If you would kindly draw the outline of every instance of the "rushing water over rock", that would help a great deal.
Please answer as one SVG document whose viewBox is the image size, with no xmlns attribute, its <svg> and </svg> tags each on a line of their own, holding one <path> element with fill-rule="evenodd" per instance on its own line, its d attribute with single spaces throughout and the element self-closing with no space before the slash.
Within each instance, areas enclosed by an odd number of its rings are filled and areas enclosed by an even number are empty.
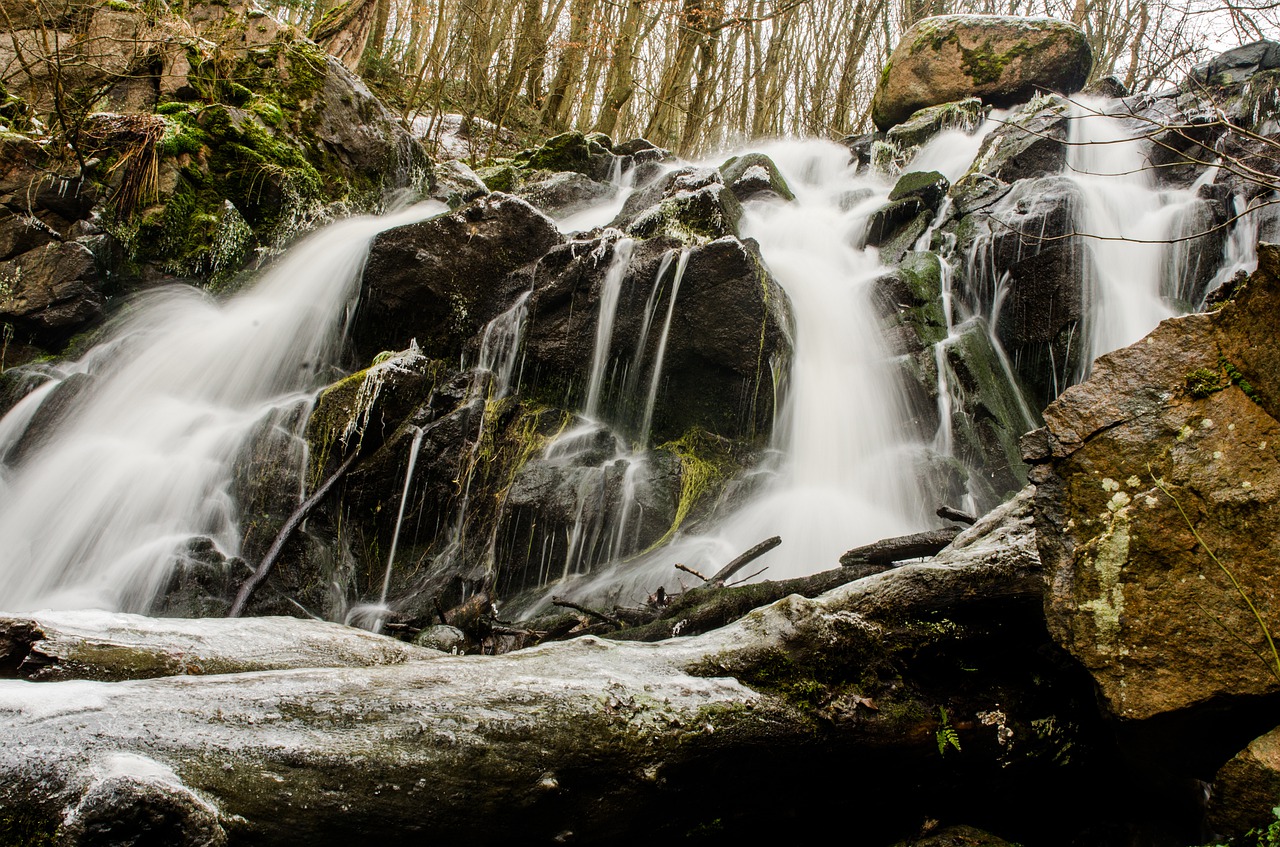
<svg viewBox="0 0 1280 847">
<path fill-rule="evenodd" d="M 1170 280 L 1168 270 L 1171 242 L 1179 228 L 1180 219 L 1195 198 L 1191 190 L 1160 190 L 1156 185 L 1145 149 L 1134 137 L 1139 133 L 1122 118 L 1106 114 L 1108 101 L 1082 97 L 1071 113 L 1068 155 L 1069 174 L 1082 193 L 1075 223 L 1085 242 L 1086 319 L 1084 332 L 1087 349 L 1085 372 L 1096 357 L 1139 340 L 1162 320 L 1179 313 L 1171 298 L 1182 288 L 1179 280 Z"/>
<path fill-rule="evenodd" d="M 275 409 L 309 403 L 309 391 L 326 378 L 339 348 L 370 240 L 384 229 L 425 218 L 443 209 L 438 203 L 379 218 L 355 218 L 328 228 L 287 253 L 252 290 L 221 305 L 193 289 L 169 288 L 150 293 L 136 300 L 110 328 L 110 340 L 67 368 L 63 384 L 27 402 L 64 403 L 54 421 L 35 434 L 6 473 L 6 486 L 0 493 L 0 604 L 10 611 L 41 607 L 101 607 L 144 612 L 163 589 L 178 550 L 194 537 L 209 537 L 224 556 L 236 556 L 241 541 L 237 515 L 229 493 L 233 464 L 256 424 Z"/>
</svg>

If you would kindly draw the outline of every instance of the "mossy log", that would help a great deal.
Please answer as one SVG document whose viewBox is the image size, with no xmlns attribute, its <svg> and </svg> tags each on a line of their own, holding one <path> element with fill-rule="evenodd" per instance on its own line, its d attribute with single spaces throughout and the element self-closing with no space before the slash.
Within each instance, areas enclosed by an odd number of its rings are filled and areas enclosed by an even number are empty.
<svg viewBox="0 0 1280 847">
<path fill-rule="evenodd" d="M 850 550 L 841 556 L 840 563 L 846 566 L 866 563 L 888 565 L 895 562 L 935 555 L 951 543 L 960 533 L 959 529 L 952 527 L 885 539 Z"/>
</svg>

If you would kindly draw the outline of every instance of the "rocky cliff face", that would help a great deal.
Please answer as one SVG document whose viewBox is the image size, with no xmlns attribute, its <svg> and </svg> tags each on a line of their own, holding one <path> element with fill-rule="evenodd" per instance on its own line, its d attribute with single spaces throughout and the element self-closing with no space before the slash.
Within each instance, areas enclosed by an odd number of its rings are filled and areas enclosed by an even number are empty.
<svg viewBox="0 0 1280 847">
<path fill-rule="evenodd" d="M 193 4 L 186 16 L 156 15 L 130 3 L 78 3 L 24 5 L 0 52 L 6 87 L 0 146 L 0 321 L 9 327 L 8 365 L 44 352 L 59 353 L 70 337 L 94 325 L 113 298 L 163 281 L 189 281 L 218 290 L 238 285 L 246 268 L 258 264 L 305 231 L 337 216 L 380 209 L 391 195 L 407 188 L 425 195 L 432 183 L 431 164 L 422 148 L 357 78 L 291 27 L 283 26 L 248 3 Z"/>
</svg>

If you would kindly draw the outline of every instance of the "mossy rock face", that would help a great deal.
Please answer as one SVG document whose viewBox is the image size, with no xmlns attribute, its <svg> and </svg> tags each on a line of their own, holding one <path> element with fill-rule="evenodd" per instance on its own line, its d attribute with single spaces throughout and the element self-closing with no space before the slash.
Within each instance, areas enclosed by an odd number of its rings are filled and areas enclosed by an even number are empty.
<svg viewBox="0 0 1280 847">
<path fill-rule="evenodd" d="M 1073 93 L 1084 85 L 1092 65 L 1092 54 L 1082 30 L 1067 22 L 1049 18 L 970 15 L 947 15 L 921 19 L 905 33 L 890 57 L 873 99 L 872 120 L 883 131 L 906 120 L 921 108 L 974 97 L 1001 109 L 1030 99 L 1039 89 Z"/>
<path fill-rule="evenodd" d="M 1099 358 L 1089 380 L 1065 393 L 1045 411 L 1046 432 L 1027 449 L 1036 489 L 1040 552 L 1052 578 L 1046 609 L 1052 636 L 1092 673 L 1108 711 L 1131 721 L 1174 715 L 1202 749 L 1220 744 L 1236 751 L 1261 730 L 1247 721 L 1223 721 L 1208 705 L 1236 698 L 1272 696 L 1280 691 L 1274 659 L 1261 623 L 1240 596 L 1246 592 L 1265 623 L 1280 602 L 1273 563 L 1280 557 L 1280 544 L 1268 529 L 1280 515 L 1280 352 L 1274 342 L 1280 318 L 1280 249 L 1262 244 L 1258 270 L 1234 300 L 1217 312 L 1164 322 L 1143 341 Z M 1188 373 L 1216 369 L 1231 386 L 1199 398 L 1187 386 Z M 1174 760 L 1185 752 L 1168 751 Z"/>
<path fill-rule="evenodd" d="M 590 151 L 587 137 L 578 132 L 566 132 L 549 139 L 538 148 L 522 151 L 513 157 L 513 162 L 522 168 L 531 170 L 570 171 L 581 173 L 587 173 L 590 167 Z"/>
<path fill-rule="evenodd" d="M 729 159 L 719 167 L 725 184 L 729 186 L 739 201 L 777 197 L 788 201 L 796 199 L 785 179 L 771 158 L 761 153 L 749 153 Z"/>
<path fill-rule="evenodd" d="M 425 194 L 431 183 L 431 164 L 424 151 L 360 81 L 316 45 L 242 0 L 184 5 L 181 16 L 146 4 L 104 3 L 83 10 L 76 26 L 115 33 L 112 50 L 100 60 L 78 62 L 91 77 L 74 81 L 86 89 L 109 89 L 111 93 L 89 120 L 93 130 L 79 152 L 101 163 L 89 173 L 97 192 L 69 191 L 49 210 L 68 223 L 86 218 L 96 202 L 96 223 L 124 248 L 103 267 L 129 287 L 139 278 L 158 281 L 175 276 L 225 291 L 257 249 L 275 250 L 328 218 L 335 203 L 345 212 L 377 209 L 388 192 L 411 188 Z M 157 44 L 145 67 L 120 59 L 154 26 L 188 33 Z M 20 128 L 23 108 L 1 91 L 2 122 L 10 129 Z M 32 90 L 31 103 L 48 101 L 47 81 L 35 76 L 21 81 Z M 45 22 L 55 28 L 72 26 L 66 19 Z M 73 198 L 89 201 L 73 209 Z"/>
<path fill-rule="evenodd" d="M 891 191 L 888 199 L 892 202 L 912 197 L 918 198 L 928 209 L 936 209 L 950 187 L 950 183 L 944 175 L 935 171 L 920 172 L 916 171 L 907 173 L 901 176 Z"/>
<path fill-rule="evenodd" d="M 975 131 L 984 119 L 988 109 L 978 97 L 964 99 L 927 107 L 918 111 L 905 121 L 891 128 L 886 139 L 904 151 L 921 146 L 940 133 L 947 130 Z"/>
<path fill-rule="evenodd" d="M 516 166 L 508 162 L 479 168 L 476 173 L 489 191 L 496 191 L 510 193 L 520 186 L 522 182 L 520 171 Z"/>
</svg>

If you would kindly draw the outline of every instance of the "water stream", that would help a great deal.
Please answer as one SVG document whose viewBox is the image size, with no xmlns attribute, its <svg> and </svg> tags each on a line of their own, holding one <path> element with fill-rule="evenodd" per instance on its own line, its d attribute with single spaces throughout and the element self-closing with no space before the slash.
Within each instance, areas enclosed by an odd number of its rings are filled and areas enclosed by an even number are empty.
<svg viewBox="0 0 1280 847">
<path fill-rule="evenodd" d="M 63 383 L 28 397 L 17 419 L 4 421 L 10 441 L 42 402 L 65 404 L 62 412 L 7 472 L 0 498 L 0 604 L 9 610 L 94 607 L 143 612 L 163 588 L 176 554 L 194 537 L 208 537 L 227 557 L 238 554 L 241 537 L 239 518 L 229 492 L 235 464 L 259 422 L 281 409 L 310 403 L 312 390 L 328 381 L 352 311 L 369 243 L 379 232 L 442 212 L 442 204 L 429 204 L 386 216 L 351 218 L 305 240 L 280 259 L 251 290 L 222 304 L 189 287 L 164 288 L 138 297 L 107 330 L 109 340 L 63 368 Z"/>
</svg>

